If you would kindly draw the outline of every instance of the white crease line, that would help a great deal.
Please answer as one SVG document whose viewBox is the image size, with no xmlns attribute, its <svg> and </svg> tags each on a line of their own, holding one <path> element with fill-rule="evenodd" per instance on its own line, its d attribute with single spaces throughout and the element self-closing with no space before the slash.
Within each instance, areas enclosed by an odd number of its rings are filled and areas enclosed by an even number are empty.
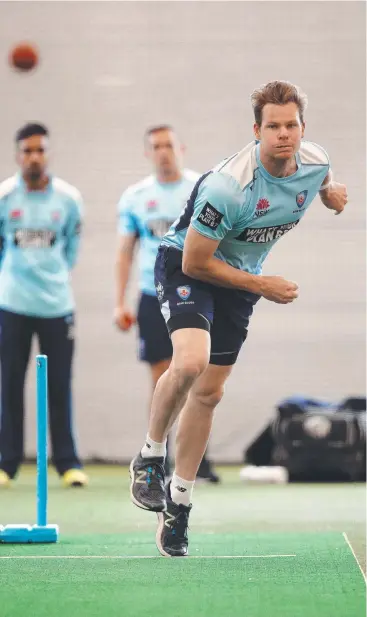
<svg viewBox="0 0 367 617">
<path fill-rule="evenodd" d="M 345 541 L 349 547 L 356 562 L 364 579 L 365 583 L 367 583 L 366 575 L 365 574 L 359 562 L 355 552 L 352 546 L 346 533 L 344 532 L 343 531 L 343 536 Z"/>
<path fill-rule="evenodd" d="M 0 556 L 0 560 L 11 559 L 55 559 L 123 559 L 127 560 L 138 559 L 159 559 L 161 556 L 109 556 L 105 555 L 99 556 L 82 556 L 66 555 L 62 556 L 50 555 L 26 555 L 22 556 L 16 555 L 13 556 L 9 555 L 7 556 Z M 184 559 L 259 559 L 291 558 L 297 557 L 295 554 L 282 554 L 280 555 L 241 555 L 231 556 L 227 555 L 219 556 L 190 556 Z"/>
</svg>

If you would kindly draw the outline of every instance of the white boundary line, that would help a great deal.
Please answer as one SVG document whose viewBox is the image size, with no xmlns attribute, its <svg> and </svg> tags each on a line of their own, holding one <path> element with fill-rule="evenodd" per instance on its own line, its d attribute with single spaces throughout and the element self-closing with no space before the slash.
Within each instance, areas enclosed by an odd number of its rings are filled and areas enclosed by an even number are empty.
<svg viewBox="0 0 367 617">
<path fill-rule="evenodd" d="M 343 536 L 345 541 L 349 548 L 357 564 L 365 582 L 367 585 L 367 581 L 366 576 L 359 562 L 355 552 L 352 546 L 346 533 L 344 532 L 343 531 Z"/>
<path fill-rule="evenodd" d="M 13 556 L 10 555 L 6 556 L 0 556 L 0 560 L 23 559 L 33 559 L 35 560 L 50 559 L 107 559 L 114 560 L 119 559 L 123 560 L 144 559 L 161 559 L 160 555 L 154 556 L 112 556 L 108 555 L 92 556 L 88 555 L 84 556 L 78 555 L 66 555 L 62 556 L 50 555 L 25 555 L 21 556 L 17 555 Z M 257 555 L 231 556 L 227 555 L 219 556 L 190 556 L 184 559 L 260 559 L 292 558 L 295 558 L 296 554 L 282 554 L 278 555 Z"/>
</svg>

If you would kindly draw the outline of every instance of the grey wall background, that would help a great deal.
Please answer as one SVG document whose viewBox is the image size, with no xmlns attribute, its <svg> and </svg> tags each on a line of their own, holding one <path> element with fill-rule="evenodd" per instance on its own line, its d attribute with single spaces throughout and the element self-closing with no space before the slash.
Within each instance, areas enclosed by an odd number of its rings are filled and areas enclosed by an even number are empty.
<svg viewBox="0 0 367 617">
<path fill-rule="evenodd" d="M 1 135 L 0 168 L 1 179 L 14 172 L 12 135 L 21 123 L 32 120 L 44 121 L 52 129 L 53 171 L 82 190 L 86 205 L 86 223 L 79 265 L 72 277 L 78 304 L 78 341 L 75 371 L 75 406 L 81 455 L 128 459 L 140 445 L 145 432 L 149 386 L 147 369 L 136 361 L 136 334 L 119 335 L 113 327 L 116 202 L 123 189 L 149 171 L 142 150 L 142 134 L 148 123 L 173 122 L 188 146 L 186 165 L 202 172 L 252 140 L 252 117 L 249 96 L 254 88 L 271 79 L 287 79 L 300 85 L 309 95 L 306 136 L 328 149 L 336 178 L 348 184 L 350 199 L 348 210 L 340 217 L 332 216 L 317 199 L 300 228 L 283 238 L 266 263 L 265 272 L 281 274 L 298 282 L 302 293 L 297 303 L 284 307 L 261 301 L 252 320 L 250 336 L 228 384 L 226 395 L 217 412 L 211 450 L 216 461 L 240 461 L 243 449 L 271 415 L 273 404 L 283 396 L 297 392 L 332 398 L 365 391 L 365 3 L 357 2 L 0 2 L 0 131 Z M 11 72 L 5 58 L 13 43 L 24 38 L 37 42 L 43 58 L 39 69 L 29 76 Z M 34 406 L 34 371 L 31 367 L 27 392 L 27 453 L 35 453 Z M 132 285 L 132 301 L 137 296 Z"/>
</svg>

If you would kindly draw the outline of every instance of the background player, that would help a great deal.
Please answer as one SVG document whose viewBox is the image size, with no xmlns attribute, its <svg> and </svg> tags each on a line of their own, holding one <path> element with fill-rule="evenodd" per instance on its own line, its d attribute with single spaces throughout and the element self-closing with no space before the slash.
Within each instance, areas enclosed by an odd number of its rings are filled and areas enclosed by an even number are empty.
<svg viewBox="0 0 367 617">
<path fill-rule="evenodd" d="M 173 359 L 168 371 L 160 378 L 154 393 L 148 434 L 141 452 L 130 464 L 132 500 L 140 507 L 158 512 L 157 546 L 164 556 L 185 556 L 188 548 L 187 530 L 196 470 L 209 437 L 214 410 L 223 395 L 224 385 L 246 337 L 248 324 L 254 305 L 261 296 L 270 301 L 283 304 L 293 302 L 298 296 L 298 285 L 278 276 L 261 276 L 262 263 L 277 240 L 297 225 L 318 193 L 325 206 L 339 214 L 347 202 L 346 186 L 332 181 L 327 154 L 319 145 L 302 141 L 305 129 L 304 116 L 306 97 L 297 87 L 287 82 L 271 82 L 253 93 L 252 100 L 255 118 L 254 132 L 256 140 L 203 176 L 196 185 L 182 215 L 164 238 L 158 254 L 155 270 L 158 295 L 173 344 Z M 164 442 L 169 427 L 181 410 L 177 434 L 175 471 L 169 486 L 164 486 Z M 182 401 L 187 398 L 182 410 Z"/>
<path fill-rule="evenodd" d="M 49 132 L 42 124 L 27 124 L 16 133 L 16 152 L 20 173 L 0 183 L 0 227 L 1 249 L 0 263 L 1 389 L 0 455 L 0 485 L 6 486 L 16 474 L 23 457 L 24 439 L 24 385 L 33 335 L 37 335 L 41 353 L 48 355 L 49 414 L 53 462 L 66 486 L 85 486 L 88 478 L 81 468 L 72 433 L 71 402 L 71 372 L 74 347 L 74 301 L 68 273 L 76 263 L 79 247 L 82 203 L 80 194 L 74 187 L 51 175 L 47 169 L 49 153 Z"/>
<path fill-rule="evenodd" d="M 139 359 L 149 364 L 153 392 L 159 378 L 168 369 L 172 355 L 172 344 L 157 300 L 154 282 L 154 266 L 160 241 L 172 224 L 182 211 L 199 175 L 195 172 L 183 168 L 182 163 L 184 149 L 173 129 L 166 124 L 147 129 L 145 136 L 145 152 L 153 167 L 153 174 L 127 189 L 121 197 L 118 208 L 119 212 L 119 244 L 117 264 L 117 300 L 115 312 L 116 325 L 124 332 L 137 320 L 139 331 Z M 139 239 L 140 243 L 139 256 L 140 299 L 136 318 L 126 302 L 126 293 L 134 257 L 134 249 Z M 197 478 L 211 482 L 218 482 L 219 478 L 204 455 L 197 473 Z M 170 475 L 169 456 L 165 458 L 166 474 Z"/>
</svg>

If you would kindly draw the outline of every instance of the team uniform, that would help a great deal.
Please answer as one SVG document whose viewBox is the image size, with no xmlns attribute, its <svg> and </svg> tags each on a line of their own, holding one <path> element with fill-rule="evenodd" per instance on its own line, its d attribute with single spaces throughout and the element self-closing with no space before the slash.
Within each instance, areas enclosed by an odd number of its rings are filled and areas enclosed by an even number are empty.
<svg viewBox="0 0 367 617">
<path fill-rule="evenodd" d="M 159 246 L 162 238 L 171 226 L 174 220 L 178 217 L 186 203 L 187 199 L 200 176 L 195 172 L 185 169 L 180 180 L 173 183 L 160 183 L 153 174 L 142 181 L 128 188 L 123 194 L 118 205 L 118 231 L 120 235 L 134 235 L 138 237 L 140 242 L 139 253 L 139 282 L 140 298 L 138 307 L 137 318 L 139 333 L 139 356 L 140 360 L 153 364 L 172 357 L 172 346 L 165 322 L 161 315 L 154 282 L 154 266 Z"/>
<path fill-rule="evenodd" d="M 13 479 L 23 458 L 23 434 L 24 415 L 23 398 L 24 384 L 33 335 L 38 337 L 40 352 L 48 356 L 48 376 L 50 427 L 53 457 L 53 461 L 60 475 L 73 468 L 81 467 L 76 451 L 72 432 L 71 415 L 71 369 L 74 345 L 74 300 L 70 284 L 69 272 L 76 262 L 78 252 L 82 204 L 79 192 L 61 179 L 51 176 L 44 191 L 28 191 L 21 175 L 15 175 L 0 184 L 0 329 L 1 387 L 0 468 Z"/>
<path fill-rule="evenodd" d="M 328 154 L 316 144 L 304 140 L 296 156 L 297 171 L 290 176 L 277 178 L 270 175 L 260 161 L 260 143 L 253 142 L 236 154 L 222 162 L 212 170 L 201 177 L 195 186 L 184 210 L 164 237 L 160 246 L 155 267 L 155 282 L 162 313 L 170 332 L 183 327 L 192 327 L 206 329 L 211 333 L 211 350 L 210 363 L 218 365 L 233 365 L 247 335 L 249 320 L 259 296 L 246 291 L 224 288 L 191 278 L 182 272 L 182 253 L 189 224 L 203 236 L 220 241 L 214 256 L 238 269 L 255 274 L 261 274 L 263 262 L 271 249 L 280 238 L 297 226 L 318 193 L 329 170 Z"/>
<path fill-rule="evenodd" d="M 188 200 L 185 208 L 164 237 L 158 251 L 155 268 L 155 283 L 161 310 L 170 333 L 180 328 L 200 328 L 210 332 L 211 340 L 210 364 L 229 366 L 234 364 L 245 339 L 253 308 L 260 296 L 250 292 L 213 285 L 190 277 L 182 272 L 182 259 L 185 239 L 189 226 L 204 237 L 218 241 L 215 257 L 239 270 L 257 275 L 261 274 L 264 260 L 275 243 L 286 233 L 296 227 L 319 191 L 329 171 L 329 161 L 326 152 L 318 145 L 304 141 L 296 155 L 297 170 L 290 176 L 278 178 L 269 174 L 260 161 L 260 144 L 254 141 L 242 150 L 222 162 L 198 180 Z M 163 458 L 155 457 L 145 458 L 140 454 L 130 463 L 132 501 L 140 507 L 158 512 L 157 545 L 161 554 L 168 556 L 186 556 L 188 549 L 187 529 L 191 506 L 173 502 L 170 483 L 166 486 L 164 481 Z M 145 483 L 139 481 L 144 475 L 147 479 Z"/>
</svg>

